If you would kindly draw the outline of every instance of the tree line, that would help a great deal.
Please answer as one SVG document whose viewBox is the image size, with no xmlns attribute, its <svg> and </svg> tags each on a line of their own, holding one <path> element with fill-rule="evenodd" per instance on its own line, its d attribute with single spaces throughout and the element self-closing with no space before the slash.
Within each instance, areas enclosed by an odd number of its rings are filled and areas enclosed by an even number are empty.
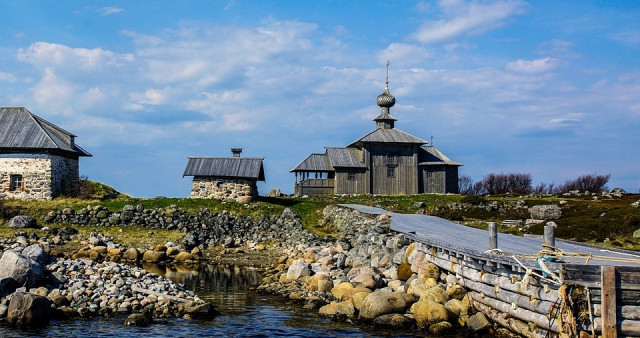
<svg viewBox="0 0 640 338">
<path fill-rule="evenodd" d="M 462 175 L 458 180 L 460 194 L 467 195 L 486 195 L 517 194 L 526 195 L 534 193 L 537 194 L 558 194 L 567 193 L 572 191 L 589 192 L 597 192 L 608 191 L 607 184 L 611 175 L 599 175 L 595 174 L 583 175 L 575 179 L 566 181 L 560 185 L 541 183 L 536 186 L 532 186 L 532 178 L 531 174 L 519 173 L 498 174 L 492 173 L 475 183 L 469 176 Z"/>
</svg>

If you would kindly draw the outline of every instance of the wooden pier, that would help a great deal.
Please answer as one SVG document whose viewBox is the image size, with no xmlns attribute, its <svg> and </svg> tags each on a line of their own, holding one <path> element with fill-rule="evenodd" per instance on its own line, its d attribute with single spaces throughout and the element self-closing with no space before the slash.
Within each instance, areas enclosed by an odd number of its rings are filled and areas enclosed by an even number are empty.
<svg viewBox="0 0 640 338">
<path fill-rule="evenodd" d="M 625 336 L 629 337 L 640 336 L 640 252 L 614 249 L 553 238 L 553 229 L 549 229 L 544 236 L 530 236 L 524 237 L 507 234 L 499 234 L 458 224 L 434 216 L 392 213 L 380 208 L 348 204 L 340 205 L 376 216 L 385 213 L 391 215 L 391 230 L 402 233 L 417 243 L 416 249 L 424 253 L 424 259 L 457 276 L 459 284 L 467 287 L 474 306 L 496 322 L 525 336 L 535 337 L 554 336 L 578 336 L 579 332 L 606 337 Z"/>
</svg>

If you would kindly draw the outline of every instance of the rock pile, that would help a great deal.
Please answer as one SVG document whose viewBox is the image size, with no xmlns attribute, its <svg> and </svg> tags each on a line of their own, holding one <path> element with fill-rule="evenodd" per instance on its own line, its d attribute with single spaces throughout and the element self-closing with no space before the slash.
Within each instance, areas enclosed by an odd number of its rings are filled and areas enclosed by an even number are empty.
<svg viewBox="0 0 640 338">
<path fill-rule="evenodd" d="M 287 255 L 281 257 L 278 266 L 268 271 L 257 289 L 271 293 L 280 294 L 290 299 L 304 301 L 307 308 L 318 308 L 321 315 L 340 320 L 358 320 L 389 328 L 407 328 L 416 327 L 435 335 L 444 334 L 464 327 L 476 332 L 488 328 L 486 318 L 474 313 L 465 289 L 458 284 L 455 276 L 441 272 L 437 266 L 427 261 L 420 245 L 409 240 L 403 235 L 389 230 L 389 216 L 384 214 L 374 218 L 351 209 L 329 206 L 324 211 L 325 223 L 332 222 L 344 235 L 332 243 L 314 246 L 298 245 L 287 249 Z"/>
</svg>

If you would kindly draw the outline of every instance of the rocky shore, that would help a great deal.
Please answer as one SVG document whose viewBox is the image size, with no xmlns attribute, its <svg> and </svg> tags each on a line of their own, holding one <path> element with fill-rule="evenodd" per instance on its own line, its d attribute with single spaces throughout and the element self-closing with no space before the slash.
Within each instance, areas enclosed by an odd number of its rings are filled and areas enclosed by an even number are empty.
<svg viewBox="0 0 640 338">
<path fill-rule="evenodd" d="M 28 264 L 41 264 L 42 281 L 22 288 L 24 281 L 13 284 L 14 288 L 4 288 L 0 315 L 13 325 L 23 324 L 9 319 L 13 298 L 26 292 L 31 297 L 41 297 L 51 304 L 50 316 L 77 317 L 110 316 L 118 314 L 133 314 L 128 323 L 139 325 L 170 316 L 193 318 L 212 317 L 217 311 L 192 293 L 169 281 L 134 266 L 144 262 L 197 266 L 201 263 L 214 263 L 232 259 L 234 264 L 258 265 L 267 267 L 258 291 L 282 296 L 317 310 L 321 316 L 390 328 L 416 329 L 436 335 L 466 332 L 474 334 L 488 332 L 508 335 L 508 331 L 496 328 L 483 314 L 473 309 L 466 290 L 456 283 L 456 277 L 441 271 L 425 259 L 425 249 L 401 235 L 389 230 L 390 220 L 387 214 L 374 217 L 346 208 L 330 206 L 323 211 L 323 223 L 337 229 L 340 234 L 339 238 L 323 238 L 306 231 L 296 213 L 287 208 L 280 217 L 263 217 L 258 220 L 202 210 L 195 215 L 190 215 L 174 206 L 164 209 L 146 210 L 142 207 L 127 206 L 120 212 L 111 212 L 99 206 L 78 211 L 67 209 L 50 213 L 44 222 L 127 227 L 133 225 L 180 230 L 186 234 L 182 243 L 164 243 L 148 248 L 134 248 L 122 246 L 98 232 L 91 233 L 81 250 L 39 263 L 25 248 L 36 246 L 45 253 L 57 245 L 74 238 L 73 228 L 53 228 L 41 239 L 20 231 L 12 243 L 2 242 L 3 258 L 21 255 Z M 205 257 L 202 252 L 214 248 L 216 253 Z"/>
</svg>

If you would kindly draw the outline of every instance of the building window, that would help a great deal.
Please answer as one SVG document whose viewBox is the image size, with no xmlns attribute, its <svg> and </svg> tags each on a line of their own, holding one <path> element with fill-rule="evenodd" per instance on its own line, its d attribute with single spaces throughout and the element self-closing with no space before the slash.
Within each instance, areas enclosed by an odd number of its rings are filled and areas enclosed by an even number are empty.
<svg viewBox="0 0 640 338">
<path fill-rule="evenodd" d="M 22 188 L 23 180 L 23 176 L 21 175 L 10 175 L 10 191 L 14 191 L 21 190 Z"/>
<path fill-rule="evenodd" d="M 429 171 L 427 173 L 427 178 L 432 178 L 433 176 L 433 172 Z"/>
<path fill-rule="evenodd" d="M 389 165 L 396 165 L 398 164 L 397 160 L 397 154 L 393 153 L 390 153 L 386 155 L 386 164 Z"/>
<path fill-rule="evenodd" d="M 395 167 L 387 167 L 387 177 L 393 178 L 394 176 L 395 178 Z"/>
<path fill-rule="evenodd" d="M 350 180 L 356 180 L 356 172 L 352 171 L 348 171 L 350 172 L 347 172 L 347 179 Z"/>
</svg>

